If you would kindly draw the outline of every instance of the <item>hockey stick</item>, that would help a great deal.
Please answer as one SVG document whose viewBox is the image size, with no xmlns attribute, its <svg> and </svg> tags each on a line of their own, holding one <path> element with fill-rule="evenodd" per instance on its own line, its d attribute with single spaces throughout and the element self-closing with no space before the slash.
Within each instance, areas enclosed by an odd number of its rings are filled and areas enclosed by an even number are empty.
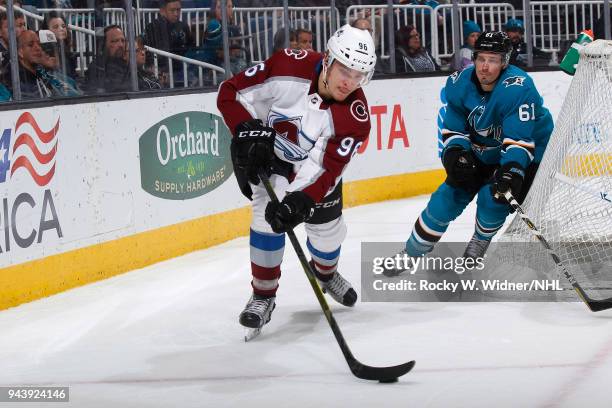
<svg viewBox="0 0 612 408">
<path fill-rule="evenodd" d="M 327 302 L 317 282 L 314 274 L 298 240 L 293 230 L 290 229 L 286 232 L 296 253 L 304 271 L 316 296 L 348 365 L 353 375 L 361 379 L 372 380 L 376 380 L 384 382 L 397 380 L 397 378 L 409 372 L 415 366 L 415 361 L 411 361 L 400 365 L 388 367 L 375 367 L 364 365 L 355 358 L 347 344 Z M 259 176 L 272 202 L 279 203 L 278 199 L 267 175 L 265 172 L 260 171 Z"/>
<path fill-rule="evenodd" d="M 510 191 L 507 191 L 504 195 L 510 205 L 518 214 L 522 220 L 527 226 L 548 252 L 557 266 L 565 277 L 566 277 L 581 299 L 589 308 L 593 312 L 605 310 L 612 308 L 612 298 L 597 300 L 590 298 L 578 283 L 576 279 L 565 265 L 561 261 L 559 257 L 531 220 L 527 216 L 522 208 L 512 195 Z"/>
</svg>

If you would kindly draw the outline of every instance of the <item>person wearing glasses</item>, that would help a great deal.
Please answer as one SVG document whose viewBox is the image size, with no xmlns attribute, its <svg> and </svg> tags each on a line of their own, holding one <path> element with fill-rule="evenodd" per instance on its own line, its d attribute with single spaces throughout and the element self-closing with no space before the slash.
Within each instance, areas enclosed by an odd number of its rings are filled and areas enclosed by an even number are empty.
<svg viewBox="0 0 612 408">
<path fill-rule="evenodd" d="M 396 73 L 431 72 L 439 70 L 438 65 L 426 49 L 422 45 L 420 35 L 415 26 L 411 25 L 401 27 L 396 33 L 395 38 L 396 51 L 395 51 Z"/>
<path fill-rule="evenodd" d="M 167 81 L 167 76 L 162 72 L 159 73 L 161 79 L 156 78 L 152 69 L 152 67 L 147 65 L 147 57 L 148 53 L 146 49 L 143 36 L 137 36 L 135 39 L 135 52 L 139 90 L 149 90 L 162 89 L 162 81 Z M 129 55 L 126 47 L 125 61 L 129 62 Z"/>
</svg>

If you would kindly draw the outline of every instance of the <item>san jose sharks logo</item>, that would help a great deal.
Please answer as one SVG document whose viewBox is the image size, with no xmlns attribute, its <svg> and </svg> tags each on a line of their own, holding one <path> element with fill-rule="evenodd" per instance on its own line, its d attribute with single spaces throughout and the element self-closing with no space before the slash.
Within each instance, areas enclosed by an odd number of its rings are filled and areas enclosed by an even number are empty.
<svg viewBox="0 0 612 408">
<path fill-rule="evenodd" d="M 485 106 L 479 105 L 472 110 L 468 116 L 467 120 L 469 125 L 472 129 L 477 129 L 478 127 L 478 123 L 482 117 L 485 111 Z"/>
<path fill-rule="evenodd" d="M 270 112 L 268 119 L 269 125 L 275 129 L 277 133 L 275 140 L 275 151 L 278 157 L 286 161 L 293 162 L 297 162 L 302 161 L 308 157 L 308 151 L 301 147 L 300 141 L 305 141 L 314 145 L 314 141 L 309 138 L 303 133 L 301 124 L 302 116 L 288 117 L 275 112 Z"/>
<path fill-rule="evenodd" d="M 502 130 L 501 126 L 494 126 L 494 124 L 490 124 L 489 126 L 483 127 L 483 124 L 479 124 L 483 118 L 485 111 L 485 106 L 479 105 L 472 110 L 468 116 L 467 120 L 469 128 L 471 132 L 479 136 L 487 138 L 492 138 L 501 143 L 501 138 Z"/>
<path fill-rule="evenodd" d="M 455 71 L 454 73 L 450 75 L 451 81 L 452 79 L 453 84 L 457 82 L 461 75 L 461 73 L 464 71 Z"/>
<path fill-rule="evenodd" d="M 513 85 L 522 86 L 526 78 L 522 76 L 512 76 L 514 77 L 509 77 L 504 80 L 503 83 L 504 84 L 506 88 Z"/>
</svg>

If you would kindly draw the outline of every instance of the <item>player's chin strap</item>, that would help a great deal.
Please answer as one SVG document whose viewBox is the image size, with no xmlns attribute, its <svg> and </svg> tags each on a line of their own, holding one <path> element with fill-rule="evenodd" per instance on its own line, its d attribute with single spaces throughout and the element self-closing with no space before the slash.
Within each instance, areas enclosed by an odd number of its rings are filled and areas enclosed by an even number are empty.
<svg viewBox="0 0 612 408">
<path fill-rule="evenodd" d="M 333 57 L 330 57 L 327 53 L 323 60 L 322 65 L 322 71 L 323 79 L 323 83 L 326 89 L 329 89 L 327 78 L 328 72 L 328 66 L 330 66 L 329 59 L 332 58 L 332 64 L 333 62 Z"/>
</svg>

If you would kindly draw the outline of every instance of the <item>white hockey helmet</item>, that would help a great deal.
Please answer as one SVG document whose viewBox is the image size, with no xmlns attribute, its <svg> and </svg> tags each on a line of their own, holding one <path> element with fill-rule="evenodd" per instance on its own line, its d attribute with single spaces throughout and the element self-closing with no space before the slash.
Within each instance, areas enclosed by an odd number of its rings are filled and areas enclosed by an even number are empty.
<svg viewBox="0 0 612 408">
<path fill-rule="evenodd" d="M 330 38 L 327 43 L 328 59 L 328 66 L 331 66 L 335 59 L 347 67 L 365 74 L 361 85 L 365 85 L 371 78 L 374 72 L 377 57 L 376 57 L 374 41 L 368 31 L 359 29 L 346 24 L 338 29 Z"/>
</svg>

